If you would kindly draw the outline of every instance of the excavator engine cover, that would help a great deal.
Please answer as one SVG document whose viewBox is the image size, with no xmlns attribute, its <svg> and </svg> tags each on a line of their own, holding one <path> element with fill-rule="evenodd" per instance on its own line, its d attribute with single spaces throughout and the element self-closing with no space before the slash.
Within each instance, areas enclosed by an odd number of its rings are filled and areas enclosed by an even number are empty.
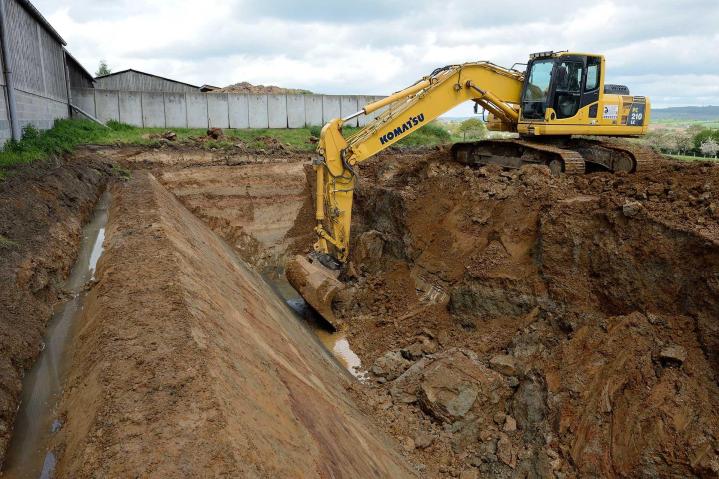
<svg viewBox="0 0 719 479">
<path fill-rule="evenodd" d="M 286 277 L 290 284 L 294 287 L 310 306 L 316 310 L 333 328 L 340 329 L 341 323 L 334 315 L 331 307 L 334 296 L 346 286 L 338 279 L 339 271 L 334 271 L 322 265 L 317 258 L 298 255 L 291 259 L 286 265 Z"/>
</svg>

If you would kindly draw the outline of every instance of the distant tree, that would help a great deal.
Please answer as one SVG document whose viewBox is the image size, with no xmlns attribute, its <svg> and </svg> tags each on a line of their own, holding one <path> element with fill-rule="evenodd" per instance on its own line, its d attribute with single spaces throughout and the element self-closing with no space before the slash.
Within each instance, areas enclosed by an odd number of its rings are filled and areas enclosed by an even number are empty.
<svg viewBox="0 0 719 479">
<path fill-rule="evenodd" d="M 719 129 L 707 129 L 705 128 L 700 131 L 694 135 L 693 140 L 694 144 L 694 148 L 699 152 L 702 144 L 709 139 L 719 142 Z"/>
<path fill-rule="evenodd" d="M 485 124 L 480 120 L 476 118 L 471 118 L 463 121 L 459 126 L 458 131 L 462 134 L 464 139 L 471 138 L 476 138 L 480 139 L 486 137 L 487 133 L 487 129 Z"/>
<path fill-rule="evenodd" d="M 685 154 L 693 149 L 693 136 L 688 129 L 683 129 L 678 131 L 677 131 L 675 136 L 677 148 L 680 154 Z"/>
<path fill-rule="evenodd" d="M 674 134 L 666 129 L 660 129 L 649 133 L 645 137 L 646 144 L 647 143 L 656 149 L 663 152 L 672 152 L 677 150 L 677 142 Z"/>
<path fill-rule="evenodd" d="M 715 157 L 719 151 L 719 142 L 715 141 L 716 140 L 710 138 L 704 141 L 700 146 L 700 151 L 704 156 L 708 156 Z"/>
<path fill-rule="evenodd" d="M 112 71 L 105 60 L 101 60 L 97 71 L 95 75 L 97 77 L 107 75 L 111 73 L 112 73 Z"/>
</svg>

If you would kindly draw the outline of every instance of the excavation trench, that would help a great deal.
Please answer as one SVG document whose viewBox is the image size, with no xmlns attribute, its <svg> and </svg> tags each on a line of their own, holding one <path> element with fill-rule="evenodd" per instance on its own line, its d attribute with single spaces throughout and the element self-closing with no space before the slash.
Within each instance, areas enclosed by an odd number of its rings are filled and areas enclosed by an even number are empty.
<svg viewBox="0 0 719 479">
<path fill-rule="evenodd" d="M 56 306 L 47 327 L 42 351 L 31 368 L 24 377 L 20 405 L 15 421 L 12 438 L 5 457 L 3 476 L 11 478 L 53 477 L 56 460 L 55 452 L 48 450 L 51 436 L 62 427 L 62 418 L 58 416 L 57 405 L 71 362 L 70 348 L 84 304 L 87 284 L 94 280 L 97 263 L 102 253 L 110 196 L 108 191 L 99 197 L 90 221 L 83 227 L 77 258 L 62 289 L 71 298 Z"/>
</svg>

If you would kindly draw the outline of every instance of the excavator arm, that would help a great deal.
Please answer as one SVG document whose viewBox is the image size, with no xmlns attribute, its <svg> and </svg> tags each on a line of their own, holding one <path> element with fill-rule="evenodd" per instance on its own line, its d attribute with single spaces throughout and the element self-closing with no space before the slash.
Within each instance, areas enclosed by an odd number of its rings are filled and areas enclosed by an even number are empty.
<svg viewBox="0 0 719 479">
<path fill-rule="evenodd" d="M 313 249 L 324 258 L 323 264 L 348 261 L 353 193 L 356 180 L 354 166 L 366 160 L 405 137 L 461 103 L 472 100 L 491 113 L 505 125 L 507 129 L 516 131 L 520 98 L 523 81 L 523 73 L 503 68 L 487 62 L 474 62 L 440 68 L 411 86 L 388 97 L 367 105 L 360 111 L 343 119 L 334 119 L 323 127 L 318 146 L 319 156 L 313 161 L 316 172 L 316 231 L 318 240 Z M 388 108 L 347 139 L 342 134 L 342 127 L 344 123 L 360 115 L 371 115 L 384 107 Z"/>
<path fill-rule="evenodd" d="M 355 166 L 416 131 L 450 109 L 468 100 L 473 100 L 491 113 L 508 130 L 516 131 L 520 98 L 524 73 L 503 68 L 487 62 L 476 62 L 448 66 L 436 70 L 413 85 L 386 98 L 367 105 L 360 111 L 343 119 L 333 119 L 322 128 L 317 151 L 319 155 L 313 160 L 316 176 L 316 232 L 318 239 L 310 256 L 297 256 L 287 263 L 286 275 L 290 283 L 315 310 L 336 329 L 341 326 L 335 317 L 331 306 L 335 294 L 345 287 L 338 278 L 340 266 L 348 261 L 353 194 L 356 181 Z M 344 123 L 360 115 L 371 115 L 387 107 L 361 129 L 346 139 L 341 132 Z"/>
</svg>

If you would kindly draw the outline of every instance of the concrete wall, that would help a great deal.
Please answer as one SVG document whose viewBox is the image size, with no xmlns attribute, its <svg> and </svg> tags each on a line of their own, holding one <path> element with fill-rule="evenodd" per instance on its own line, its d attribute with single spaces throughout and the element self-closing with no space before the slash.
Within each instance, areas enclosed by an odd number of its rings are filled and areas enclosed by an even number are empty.
<svg viewBox="0 0 719 479">
<path fill-rule="evenodd" d="M 260 95 L 166 92 L 132 92 L 112 90 L 84 89 L 72 89 L 72 96 L 74 104 L 103 121 L 116 120 L 140 127 L 193 128 L 301 128 L 311 126 L 321 126 L 332 119 L 351 115 L 368 103 L 383 98 L 378 96 L 290 95 Z M 363 126 L 373 115 L 359 117 L 348 122 L 349 126 Z"/>
</svg>

